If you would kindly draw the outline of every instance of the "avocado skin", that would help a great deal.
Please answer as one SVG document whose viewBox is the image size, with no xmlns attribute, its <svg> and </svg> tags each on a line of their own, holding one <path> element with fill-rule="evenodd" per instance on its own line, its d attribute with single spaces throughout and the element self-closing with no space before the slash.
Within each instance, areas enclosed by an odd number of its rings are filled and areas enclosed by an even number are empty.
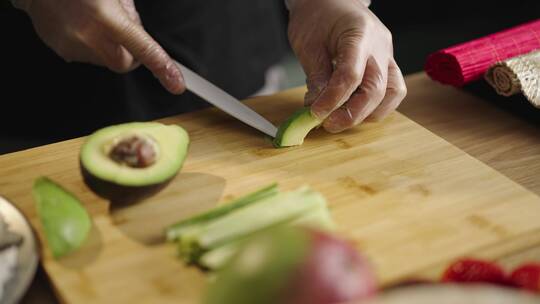
<svg viewBox="0 0 540 304">
<path fill-rule="evenodd" d="M 127 186 L 118 184 L 103 180 L 95 176 L 83 166 L 82 162 L 79 159 L 80 168 L 83 179 L 86 185 L 96 194 L 101 197 L 109 200 L 116 205 L 127 205 L 138 202 L 155 194 L 164 188 L 174 179 L 177 174 L 174 175 L 170 178 L 160 183 L 141 186 Z"/>
</svg>

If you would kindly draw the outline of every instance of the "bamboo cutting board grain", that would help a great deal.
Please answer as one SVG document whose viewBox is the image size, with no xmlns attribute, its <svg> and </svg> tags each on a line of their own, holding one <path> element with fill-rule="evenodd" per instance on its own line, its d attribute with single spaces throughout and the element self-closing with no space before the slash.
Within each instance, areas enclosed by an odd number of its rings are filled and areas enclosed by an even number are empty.
<svg viewBox="0 0 540 304">
<path fill-rule="evenodd" d="M 163 242 L 163 229 L 173 222 L 278 180 L 282 189 L 292 189 L 307 183 L 326 196 L 341 235 L 354 241 L 356 245 L 373 263 L 381 283 L 385 285 L 413 276 L 438 277 L 442 267 L 456 258 L 466 255 L 496 258 L 540 244 L 540 198 L 401 115 L 396 113 L 382 123 L 367 123 L 353 131 L 331 136 L 320 129 L 313 132 L 302 147 L 275 150 L 264 136 L 215 109 L 200 112 L 164 119 L 165 123 L 177 123 L 187 129 L 191 137 L 190 153 L 182 171 L 161 193 L 140 203 L 129 206 L 117 206 L 97 197 L 83 184 L 78 165 L 78 152 L 83 139 L 76 139 L 21 152 L 0 156 L 0 193 L 14 202 L 31 221 L 39 236 L 43 240 L 30 192 L 33 179 L 41 175 L 48 176 L 75 193 L 93 215 L 94 227 L 90 239 L 82 250 L 65 259 L 54 261 L 45 246 L 41 249 L 44 266 L 60 298 L 67 303 L 197 303 L 205 286 L 205 277 L 198 270 L 184 266 L 175 256 L 175 247 Z M 301 105 L 303 90 L 298 89 L 249 102 L 257 111 L 274 122 L 280 122 Z"/>
</svg>

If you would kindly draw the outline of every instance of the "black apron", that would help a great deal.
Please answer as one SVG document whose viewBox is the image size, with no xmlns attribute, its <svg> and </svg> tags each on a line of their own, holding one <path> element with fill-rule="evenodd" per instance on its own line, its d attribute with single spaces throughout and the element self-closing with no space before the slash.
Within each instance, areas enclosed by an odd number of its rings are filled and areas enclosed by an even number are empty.
<svg viewBox="0 0 540 304">
<path fill-rule="evenodd" d="M 177 114 L 209 106 L 203 101 L 188 92 L 178 97 L 168 93 L 145 67 L 141 67 L 127 74 L 118 75 L 104 68 L 86 64 L 66 63 L 40 41 L 34 31 L 29 19 L 24 13 L 9 7 L 3 2 L 0 9 L 0 36 L 2 43 L 0 50 L 2 81 L 0 85 L 1 114 L 0 125 L 0 145 L 3 138 L 39 138 L 49 142 L 84 135 L 104 126 L 127 121 L 144 121 Z M 244 98 L 255 92 L 263 86 L 265 71 L 280 60 L 287 48 L 285 18 L 282 3 L 278 0 L 203 0 L 138 0 L 136 5 L 145 28 L 166 50 L 173 58 L 183 63 L 238 98 Z M 0 146 L 0 152 L 7 152 L 9 148 Z"/>
</svg>

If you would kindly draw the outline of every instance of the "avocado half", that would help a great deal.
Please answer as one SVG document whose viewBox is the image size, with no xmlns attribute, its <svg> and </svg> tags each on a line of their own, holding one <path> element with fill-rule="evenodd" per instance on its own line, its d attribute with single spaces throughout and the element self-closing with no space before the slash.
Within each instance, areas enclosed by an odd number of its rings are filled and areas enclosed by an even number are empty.
<svg viewBox="0 0 540 304">
<path fill-rule="evenodd" d="M 166 125 L 155 122 L 135 122 L 111 126 L 99 130 L 89 136 L 81 148 L 80 157 L 81 170 L 85 181 L 90 188 L 100 196 L 116 201 L 129 202 L 143 198 L 158 191 L 166 185 L 180 170 L 187 154 L 189 143 L 188 133 L 178 125 Z"/>
<path fill-rule="evenodd" d="M 305 107 L 295 112 L 283 123 L 279 127 L 273 143 L 276 148 L 280 148 L 294 146 L 302 145 L 305 138 L 311 130 L 317 127 L 321 124 L 321 121 L 312 115 L 310 107 Z"/>
</svg>

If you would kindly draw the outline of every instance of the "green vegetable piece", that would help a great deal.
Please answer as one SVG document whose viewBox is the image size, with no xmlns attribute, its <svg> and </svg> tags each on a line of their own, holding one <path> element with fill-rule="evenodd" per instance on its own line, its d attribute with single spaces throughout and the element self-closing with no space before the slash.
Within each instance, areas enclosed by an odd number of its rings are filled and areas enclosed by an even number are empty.
<svg viewBox="0 0 540 304">
<path fill-rule="evenodd" d="M 299 110 L 289 117 L 285 122 L 280 125 L 276 136 L 273 142 L 274 146 L 277 148 L 302 145 L 305 138 L 311 130 L 320 125 L 322 122 L 312 115 L 309 107 L 306 107 Z"/>
<path fill-rule="evenodd" d="M 277 194 L 278 192 L 278 187 L 276 183 L 272 184 L 233 201 L 203 213 L 187 219 L 171 226 L 166 230 L 167 240 L 172 241 L 177 240 L 179 236 L 188 231 L 196 230 L 201 225 L 219 217 L 227 214 L 236 210 L 250 205 L 259 201 Z"/>
<path fill-rule="evenodd" d="M 327 207 L 325 206 L 321 206 L 308 212 L 308 213 L 287 224 L 294 227 L 302 227 L 318 229 L 324 231 L 331 231 L 335 230 L 335 224 Z M 242 240 L 229 243 L 211 250 L 203 254 L 199 259 L 198 264 L 206 269 L 215 270 L 221 269 L 235 254 L 243 241 Z"/>
<path fill-rule="evenodd" d="M 84 243 L 88 236 L 91 228 L 91 221 L 89 215 L 80 202 L 75 196 L 51 180 L 45 177 L 41 177 L 35 180 L 33 187 L 33 196 L 37 206 L 37 211 L 43 227 L 48 244 L 54 257 L 57 258 L 64 256 L 76 250 Z"/>
<path fill-rule="evenodd" d="M 281 303 L 281 298 L 285 295 L 281 292 L 286 287 L 295 271 L 304 261 L 311 247 L 309 235 L 301 230 L 282 227 L 277 228 L 266 231 L 251 238 L 243 245 L 235 256 L 217 273 L 215 281 L 210 284 L 204 299 L 204 304 L 266 304 Z"/>
<path fill-rule="evenodd" d="M 232 242 L 219 247 L 202 254 L 198 262 L 199 265 L 207 269 L 214 270 L 221 269 L 226 263 L 228 261 L 233 257 L 238 250 L 239 244 L 241 242 Z"/>
<path fill-rule="evenodd" d="M 336 225 L 326 205 L 327 204 L 319 206 L 318 208 L 312 210 L 290 223 L 291 226 L 296 226 L 310 228 L 318 229 L 324 231 L 335 231 Z"/>
<path fill-rule="evenodd" d="M 259 201 L 255 204 L 244 207 L 217 218 L 193 229 L 185 230 L 178 238 L 180 255 L 188 262 L 197 262 L 201 255 L 208 251 L 228 243 L 233 242 L 248 237 L 252 234 L 272 227 L 293 221 L 309 213 L 320 208 L 326 208 L 326 202 L 323 196 L 308 187 L 304 187 L 297 190 L 278 194 Z"/>
</svg>

